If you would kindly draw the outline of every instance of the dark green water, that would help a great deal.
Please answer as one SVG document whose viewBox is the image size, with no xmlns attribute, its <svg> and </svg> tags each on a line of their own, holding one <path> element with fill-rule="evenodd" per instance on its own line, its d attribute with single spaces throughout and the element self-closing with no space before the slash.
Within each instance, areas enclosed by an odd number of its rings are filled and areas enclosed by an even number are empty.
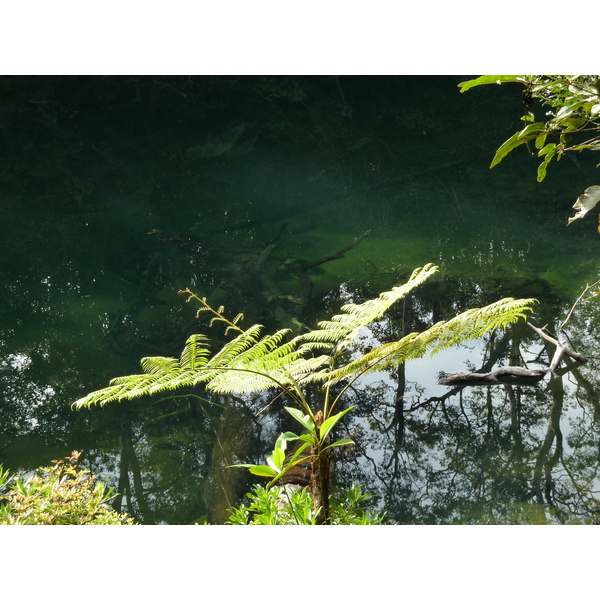
<svg viewBox="0 0 600 600">
<path fill-rule="evenodd" d="M 415 267 L 434 261 L 442 275 L 418 292 L 403 322 L 401 307 L 371 333 L 381 341 L 400 337 L 403 326 L 415 329 L 505 296 L 534 297 L 541 301 L 530 321 L 555 328 L 587 285 L 600 278 L 595 217 L 564 227 L 575 198 L 598 178 L 593 157 L 564 158 L 541 185 L 535 179 L 537 161 L 518 151 L 493 170 L 488 168 L 495 149 L 520 126 L 520 90 L 506 86 L 458 94 L 459 77 L 57 78 L 0 78 L 0 192 L 2 287 L 0 310 L 0 462 L 13 471 L 27 471 L 82 449 L 85 464 L 122 493 L 122 506 L 144 523 L 189 523 L 206 518 L 216 523 L 252 482 L 240 471 L 223 469 L 223 463 L 261 461 L 280 431 L 290 428 L 277 404 L 257 418 L 254 414 L 269 398 L 210 398 L 222 408 L 189 397 L 152 399 L 90 411 L 72 412 L 69 404 L 117 376 L 137 372 L 142 356 L 178 355 L 189 334 L 201 331 L 220 337 L 177 292 L 188 287 L 234 315 L 243 310 L 246 324 L 260 322 L 271 328 L 314 323 L 335 313 L 343 302 L 364 300 L 405 280 Z M 344 420 L 345 434 L 356 440 L 356 451 L 337 463 L 336 482 L 357 481 L 377 496 L 390 517 L 399 523 L 451 523 L 598 522 L 600 439 L 597 371 L 599 303 L 581 303 L 568 324 L 571 345 L 590 360 L 587 365 L 536 386 L 453 389 L 435 385 L 440 373 L 526 363 L 543 350 L 538 337 L 526 327 L 407 365 L 405 371 L 370 379 L 348 399 L 358 407 Z M 353 249 L 308 271 L 311 280 L 302 282 L 293 267 L 331 257 L 370 230 Z M 393 408 L 403 389 L 403 413 Z"/>
</svg>

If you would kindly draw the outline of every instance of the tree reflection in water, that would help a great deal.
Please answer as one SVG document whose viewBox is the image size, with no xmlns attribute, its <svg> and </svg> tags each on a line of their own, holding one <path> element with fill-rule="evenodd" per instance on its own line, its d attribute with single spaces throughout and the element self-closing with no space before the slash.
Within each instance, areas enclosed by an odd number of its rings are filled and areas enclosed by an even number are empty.
<svg viewBox="0 0 600 600">
<path fill-rule="evenodd" d="M 600 495 L 600 435 L 596 367 L 592 363 L 574 368 L 567 356 L 567 374 L 547 376 L 537 386 L 493 385 L 475 387 L 439 388 L 439 394 L 425 393 L 418 382 L 406 380 L 406 369 L 399 369 L 388 381 L 356 390 L 356 408 L 346 420 L 346 435 L 357 440 L 357 454 L 337 469 L 339 481 L 347 485 L 352 480 L 360 481 L 367 489 L 378 494 L 389 517 L 401 523 L 600 523 Z M 535 359 L 549 362 L 555 347 L 550 348 L 550 357 L 539 357 L 540 343 L 523 326 L 514 330 L 491 336 L 474 352 L 467 348 L 466 366 L 475 371 L 486 372 L 493 368 Z M 590 357 L 598 355 L 597 342 L 590 335 L 581 340 L 576 335 L 572 342 L 579 351 Z M 589 321 L 598 318 L 598 305 L 582 307 L 582 317 Z M 381 328 L 379 335 L 394 336 L 394 325 L 391 321 Z M 577 321 L 571 328 L 576 331 L 589 331 Z M 435 380 L 435 374 L 430 372 L 430 381 Z"/>
</svg>

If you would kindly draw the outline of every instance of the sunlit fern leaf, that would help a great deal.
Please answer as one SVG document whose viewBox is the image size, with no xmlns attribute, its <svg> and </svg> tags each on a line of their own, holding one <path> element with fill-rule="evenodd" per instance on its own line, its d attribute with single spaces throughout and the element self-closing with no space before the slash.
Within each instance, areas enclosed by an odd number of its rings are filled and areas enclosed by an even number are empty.
<svg viewBox="0 0 600 600">
<path fill-rule="evenodd" d="M 112 380 L 109 386 L 91 393 L 73 403 L 73 407 L 78 409 L 96 404 L 102 405 L 115 401 L 130 400 L 158 392 L 173 390 L 192 385 L 194 376 L 198 368 L 205 364 L 210 353 L 206 342 L 208 338 L 199 334 L 190 337 L 187 341 L 180 359 L 165 357 L 146 357 L 141 360 L 141 365 L 144 373 L 118 377 Z"/>
<path fill-rule="evenodd" d="M 480 337 L 496 328 L 504 328 L 509 324 L 525 318 L 537 300 L 533 299 L 521 299 L 506 298 L 484 307 L 468 310 L 448 321 L 440 321 L 422 333 L 411 333 L 397 341 L 384 344 L 370 351 L 347 364 L 334 370 L 327 376 L 329 384 L 370 371 L 380 370 L 403 363 L 408 360 L 419 358 L 428 353 L 432 355 L 455 345 Z M 326 380 L 325 373 L 320 373 L 314 379 Z"/>
<path fill-rule="evenodd" d="M 313 379 L 313 375 L 320 372 L 331 365 L 332 360 L 329 355 L 321 355 L 295 361 L 286 367 L 286 372 L 292 380 L 296 381 L 301 385 L 308 385 Z"/>
<path fill-rule="evenodd" d="M 237 356 L 255 345 L 263 328 L 263 325 L 254 325 L 247 330 L 241 333 L 229 342 L 208 361 L 207 365 L 213 368 L 217 366 L 226 366 Z"/>
<path fill-rule="evenodd" d="M 246 394 L 276 388 L 281 389 L 292 383 L 287 377 L 282 377 L 280 373 L 253 372 L 247 369 L 239 370 L 232 368 L 231 370 L 223 371 L 217 374 L 207 385 L 207 390 L 222 394 Z"/>
<path fill-rule="evenodd" d="M 306 363 L 304 356 L 308 351 L 308 346 L 297 349 L 300 338 L 296 338 L 284 344 L 284 339 L 289 330 L 280 330 L 274 334 L 263 336 L 252 346 L 241 352 L 229 360 L 226 367 L 222 361 L 209 361 L 206 368 L 214 368 L 214 376 L 200 374 L 197 381 L 206 382 L 208 389 L 220 393 L 247 393 L 277 387 L 284 387 L 296 383 L 293 373 L 298 372 L 298 366 Z"/>
<path fill-rule="evenodd" d="M 266 335 L 256 341 L 256 343 L 240 354 L 236 358 L 237 361 L 250 361 L 261 358 L 278 349 L 286 336 L 291 331 L 288 329 L 283 329 L 272 334 Z"/>
<path fill-rule="evenodd" d="M 160 357 L 146 357 L 141 360 L 141 365 L 144 372 L 153 375 L 159 375 L 171 372 L 179 366 L 179 362 L 176 358 Z"/>
<path fill-rule="evenodd" d="M 92 392 L 74 403 L 75 408 L 137 398 L 147 395 L 203 384 L 207 390 L 225 394 L 241 394 L 277 388 L 293 396 L 301 387 L 314 383 L 329 385 L 344 379 L 352 380 L 369 370 L 377 370 L 444 349 L 476 337 L 525 317 L 535 300 L 504 299 L 483 308 L 469 310 L 446 322 L 437 323 L 423 333 L 411 333 L 398 341 L 382 345 L 340 367 L 336 367 L 336 357 L 352 343 L 362 328 L 382 316 L 389 307 L 419 286 L 439 269 L 430 264 L 414 271 L 407 283 L 382 294 L 377 298 L 357 305 L 349 304 L 342 307 L 343 314 L 334 316 L 331 321 L 320 322 L 318 330 L 284 341 L 290 330 L 283 329 L 269 335 L 263 335 L 262 325 L 255 325 L 240 333 L 211 356 L 207 337 L 197 333 L 189 338 L 179 359 L 163 357 L 149 357 L 142 360 L 143 373 L 113 379 L 109 387 Z"/>
<path fill-rule="evenodd" d="M 323 321 L 319 323 L 319 329 L 308 333 L 303 336 L 305 340 L 312 342 L 337 344 L 341 349 L 353 342 L 362 328 L 383 316 L 388 309 L 396 302 L 405 297 L 439 270 L 437 266 L 430 263 L 423 267 L 415 269 L 406 284 L 393 288 L 389 291 L 381 293 L 377 298 L 369 300 L 361 304 L 349 304 L 342 306 L 341 310 L 346 314 L 334 315 L 330 321 Z"/>
<path fill-rule="evenodd" d="M 293 349 L 292 345 L 287 345 L 284 353 L 281 348 L 282 341 L 290 330 L 284 329 L 273 334 L 259 337 L 262 327 L 254 326 L 227 344 L 204 365 L 205 374 L 200 375 L 199 381 L 207 382 L 216 377 L 224 377 L 227 371 L 221 371 L 221 369 L 234 369 L 238 371 L 245 369 L 259 371 L 266 371 L 268 366 L 266 362 L 269 358 L 278 356 L 278 352 L 285 355 L 291 353 Z"/>
<path fill-rule="evenodd" d="M 401 286 L 395 287 L 388 291 L 381 293 L 378 298 L 369 300 L 359 305 L 353 304 L 348 304 L 342 307 L 342 310 L 358 319 L 358 323 L 362 326 L 366 325 L 382 317 L 387 310 L 396 302 L 409 294 L 416 288 L 423 284 L 427 279 L 439 271 L 439 267 L 431 263 L 422 267 L 415 269 L 411 275 L 407 283 Z"/>
<path fill-rule="evenodd" d="M 302 360 L 302 355 L 308 352 L 308 346 L 300 352 L 296 351 L 300 338 L 283 343 L 289 330 L 285 329 L 261 337 L 262 325 L 255 325 L 226 344 L 211 357 L 206 337 L 198 334 L 190 337 L 179 359 L 163 357 L 149 357 L 142 359 L 143 374 L 125 376 L 114 379 L 109 387 L 91 393 L 73 404 L 74 408 L 78 408 L 115 401 L 128 400 L 165 391 L 173 391 L 183 387 L 205 384 L 207 389 L 224 393 L 247 393 L 277 387 L 284 387 L 292 382 L 289 373 L 294 371 L 293 364 Z"/>
<path fill-rule="evenodd" d="M 181 368 L 194 369 L 206 364 L 210 355 L 209 338 L 201 334 L 194 334 L 187 340 L 179 361 Z"/>
<path fill-rule="evenodd" d="M 440 324 L 440 330 L 432 332 L 432 337 L 435 341 L 429 353 L 434 354 L 462 342 L 482 336 L 486 333 L 498 328 L 504 328 L 508 325 L 527 318 L 527 313 L 532 311 L 532 305 L 538 302 L 534 299 L 525 299 L 504 298 L 494 303 L 480 308 L 466 311 L 446 322 Z"/>
<path fill-rule="evenodd" d="M 143 374 L 119 377 L 111 380 L 109 387 L 94 391 L 73 403 L 73 408 L 78 408 L 89 407 L 98 404 L 103 405 L 110 402 L 128 400 L 147 394 L 150 386 L 157 378 L 155 375 Z"/>
</svg>

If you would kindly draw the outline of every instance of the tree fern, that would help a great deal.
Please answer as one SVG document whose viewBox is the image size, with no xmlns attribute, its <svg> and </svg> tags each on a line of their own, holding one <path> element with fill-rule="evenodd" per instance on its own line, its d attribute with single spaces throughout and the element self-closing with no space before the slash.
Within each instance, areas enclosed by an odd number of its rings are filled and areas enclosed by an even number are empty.
<svg viewBox="0 0 600 600">
<path fill-rule="evenodd" d="M 315 373 L 314 380 L 326 381 L 328 385 L 349 378 L 355 379 L 367 371 L 382 370 L 409 360 L 419 358 L 428 353 L 432 355 L 450 347 L 481 336 L 497 328 L 504 328 L 509 324 L 526 317 L 526 312 L 531 311 L 536 299 L 521 299 L 505 298 L 484 307 L 468 310 L 448 321 L 440 321 L 422 333 L 413 332 L 399 340 L 375 348 L 343 366 L 332 370 L 328 373 Z"/>
<path fill-rule="evenodd" d="M 254 325 L 245 330 L 240 329 L 241 312 L 232 322 L 225 318 L 222 307 L 216 312 L 206 302 L 187 290 L 190 299 L 197 298 L 203 306 L 199 312 L 208 311 L 215 315 L 211 322 L 217 320 L 226 323 L 228 331 L 238 331 L 238 335 L 212 355 L 206 335 L 196 334 L 188 339 L 179 358 L 148 357 L 141 360 L 143 373 L 112 379 L 109 387 L 95 391 L 76 401 L 73 406 L 79 408 L 116 401 L 129 400 L 143 396 L 202 384 L 210 391 L 225 394 L 240 394 L 277 388 L 301 405 L 308 414 L 313 414 L 304 397 L 303 388 L 310 383 L 318 383 L 324 386 L 326 397 L 323 411 L 326 419 L 335 404 L 328 405 L 331 384 L 344 379 L 354 380 L 367 371 L 385 368 L 430 352 L 436 352 L 525 317 L 534 300 L 505 299 L 483 308 L 467 311 L 449 321 L 437 323 L 425 332 L 410 334 L 398 341 L 383 345 L 342 366 L 338 365 L 339 358 L 355 339 L 361 329 L 384 315 L 390 306 L 407 295 L 438 271 L 437 265 L 429 264 L 414 271 L 406 284 L 397 287 L 361 304 L 348 304 L 342 307 L 342 314 L 333 316 L 331 320 L 320 322 L 317 330 L 286 340 L 290 330 L 284 329 L 264 335 L 262 325 Z"/>
<path fill-rule="evenodd" d="M 183 352 L 181 353 L 180 362 L 181 367 L 193 370 L 206 364 L 210 355 L 209 338 L 201 334 L 195 334 L 190 337 L 185 345 Z"/>
<path fill-rule="evenodd" d="M 413 290 L 424 283 L 429 277 L 438 272 L 439 268 L 430 263 L 423 267 L 415 269 L 406 284 L 380 294 L 378 298 L 369 300 L 361 304 L 348 304 L 341 307 L 344 314 L 332 316 L 331 321 L 323 321 L 318 324 L 320 329 L 307 333 L 302 337 L 307 341 L 335 344 L 340 351 L 352 343 L 360 330 L 372 322 L 382 317 L 385 313 L 394 303 L 410 294 Z"/>
<path fill-rule="evenodd" d="M 328 520 L 329 460 L 327 452 L 330 431 L 346 411 L 334 413 L 336 405 L 350 385 L 365 373 L 386 368 L 424 355 L 437 352 L 523 318 L 535 301 L 507 298 L 482 308 L 469 310 L 448 321 L 438 322 L 424 332 L 408 334 L 400 340 L 385 344 L 354 359 L 348 359 L 347 349 L 355 340 L 361 329 L 383 316 L 394 303 L 405 297 L 439 270 L 437 266 L 429 264 L 414 271 L 406 283 L 361 304 L 347 304 L 341 308 L 342 313 L 318 324 L 318 329 L 285 341 L 291 330 L 284 329 L 264 335 L 262 325 L 254 325 L 244 331 L 238 324 L 243 315 L 239 313 L 233 321 L 225 318 L 223 306 L 216 310 L 189 290 L 182 291 L 201 303 L 198 313 L 210 312 L 213 316 L 210 323 L 221 322 L 226 325 L 226 332 L 235 331 L 238 335 L 213 354 L 206 336 L 197 333 L 188 339 L 179 358 L 148 357 L 141 360 L 142 373 L 112 379 L 109 387 L 92 392 L 74 403 L 75 408 L 137 398 L 147 395 L 201 385 L 208 390 L 224 394 L 240 394 L 275 388 L 300 405 L 302 411 L 287 410 L 309 431 L 308 438 L 300 436 L 311 448 L 313 458 L 311 482 L 315 506 L 324 522 Z M 310 407 L 303 392 L 309 384 L 322 390 L 322 405 L 320 410 Z M 339 440 L 333 444 L 349 443 L 349 440 Z M 349 362 L 340 367 L 341 358 Z"/>
</svg>

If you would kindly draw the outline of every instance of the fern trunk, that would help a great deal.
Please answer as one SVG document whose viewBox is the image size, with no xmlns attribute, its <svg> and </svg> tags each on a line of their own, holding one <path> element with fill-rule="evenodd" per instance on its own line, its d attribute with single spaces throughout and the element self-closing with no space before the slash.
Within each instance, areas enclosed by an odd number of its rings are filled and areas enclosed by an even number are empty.
<svg viewBox="0 0 600 600">
<path fill-rule="evenodd" d="M 330 524 L 330 488 L 331 466 L 328 451 L 319 451 L 318 446 L 313 446 L 314 459 L 312 464 L 311 487 L 313 494 L 313 508 L 318 512 L 316 522 L 318 525 Z M 318 431 L 323 421 L 323 415 L 320 410 L 315 416 L 315 423 Z M 326 446 L 326 440 L 321 440 L 321 447 Z"/>
</svg>

